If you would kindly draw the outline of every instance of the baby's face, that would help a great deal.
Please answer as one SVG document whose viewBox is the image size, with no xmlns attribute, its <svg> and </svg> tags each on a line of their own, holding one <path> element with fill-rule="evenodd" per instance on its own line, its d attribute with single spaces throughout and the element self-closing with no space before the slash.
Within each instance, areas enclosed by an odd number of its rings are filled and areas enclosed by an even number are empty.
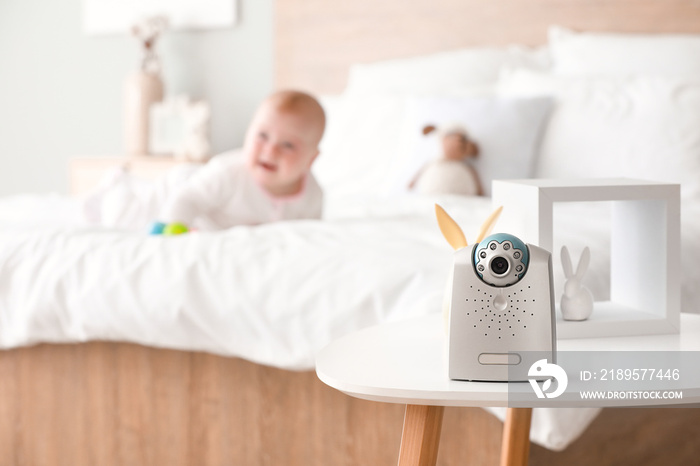
<svg viewBox="0 0 700 466">
<path fill-rule="evenodd" d="M 318 153 L 318 144 L 317 129 L 309 118 L 303 114 L 286 111 L 279 111 L 274 105 L 264 104 L 255 117 L 248 130 L 244 147 L 247 165 L 256 181 L 273 195 L 284 195 L 295 194 L 300 188 L 303 179 L 310 169 L 311 165 Z"/>
</svg>

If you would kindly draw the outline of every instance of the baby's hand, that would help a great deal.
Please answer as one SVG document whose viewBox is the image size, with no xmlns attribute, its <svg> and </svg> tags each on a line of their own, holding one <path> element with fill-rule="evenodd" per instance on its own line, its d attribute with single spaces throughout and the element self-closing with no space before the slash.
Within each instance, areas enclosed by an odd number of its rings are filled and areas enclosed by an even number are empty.
<svg viewBox="0 0 700 466">
<path fill-rule="evenodd" d="M 165 235 L 167 236 L 178 235 L 186 233 L 189 231 L 188 227 L 184 224 L 176 222 L 166 224 L 161 222 L 154 222 L 151 227 L 150 232 L 151 235 Z"/>
</svg>

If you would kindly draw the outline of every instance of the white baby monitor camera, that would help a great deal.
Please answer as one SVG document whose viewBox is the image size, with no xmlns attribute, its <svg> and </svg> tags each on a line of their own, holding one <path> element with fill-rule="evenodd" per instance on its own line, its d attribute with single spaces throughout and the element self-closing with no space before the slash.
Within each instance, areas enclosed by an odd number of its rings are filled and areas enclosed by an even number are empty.
<svg viewBox="0 0 700 466">
<path fill-rule="evenodd" d="M 471 247 L 466 246 L 466 240 L 454 241 L 455 222 L 440 209 L 438 220 L 443 234 L 455 248 L 454 265 L 449 300 L 448 344 L 449 378 L 456 380 L 493 381 L 526 381 L 531 364 L 544 358 L 555 364 L 556 345 L 555 315 L 553 295 L 551 254 L 542 248 L 524 243 L 515 236 L 501 233 L 487 236 Z M 484 225 L 482 235 L 492 227 Z M 487 222 L 495 223 L 491 217 Z"/>
</svg>

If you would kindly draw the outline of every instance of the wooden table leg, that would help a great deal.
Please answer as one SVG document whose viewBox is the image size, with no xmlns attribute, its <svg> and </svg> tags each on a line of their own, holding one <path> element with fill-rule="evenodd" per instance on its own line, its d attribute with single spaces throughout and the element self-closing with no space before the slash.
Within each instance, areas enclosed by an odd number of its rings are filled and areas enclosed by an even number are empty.
<svg viewBox="0 0 700 466">
<path fill-rule="evenodd" d="M 501 453 L 501 466 L 527 466 L 529 458 L 530 440 L 529 440 L 532 412 L 532 408 L 508 408 L 504 425 L 503 439 Z"/>
<path fill-rule="evenodd" d="M 433 406 L 407 405 L 406 408 L 399 457 L 398 466 L 435 466 L 437 459 L 444 410 L 444 406 Z"/>
</svg>

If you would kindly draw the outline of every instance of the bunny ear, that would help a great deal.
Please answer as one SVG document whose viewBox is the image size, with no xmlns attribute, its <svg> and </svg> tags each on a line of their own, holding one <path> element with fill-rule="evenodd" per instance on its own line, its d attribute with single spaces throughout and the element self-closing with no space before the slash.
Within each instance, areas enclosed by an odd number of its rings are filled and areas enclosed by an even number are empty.
<svg viewBox="0 0 700 466">
<path fill-rule="evenodd" d="M 586 246 L 583 251 L 576 270 L 576 276 L 578 279 L 582 279 L 586 272 L 588 268 L 590 261 L 590 249 Z"/>
<path fill-rule="evenodd" d="M 490 215 L 484 222 L 481 227 L 479 234 L 476 240 L 476 243 L 480 243 L 484 238 L 490 234 L 501 213 L 503 209 L 503 206 L 499 206 L 498 208 L 493 211 Z"/>
<path fill-rule="evenodd" d="M 569 278 L 573 277 L 573 268 L 569 252 L 566 246 L 562 246 L 561 251 L 561 260 L 565 278 Z"/>
<path fill-rule="evenodd" d="M 438 224 L 443 235 L 449 244 L 456 250 L 466 247 L 468 244 L 463 232 L 456 222 L 450 217 L 442 207 L 435 203 L 435 210 Z"/>
</svg>

